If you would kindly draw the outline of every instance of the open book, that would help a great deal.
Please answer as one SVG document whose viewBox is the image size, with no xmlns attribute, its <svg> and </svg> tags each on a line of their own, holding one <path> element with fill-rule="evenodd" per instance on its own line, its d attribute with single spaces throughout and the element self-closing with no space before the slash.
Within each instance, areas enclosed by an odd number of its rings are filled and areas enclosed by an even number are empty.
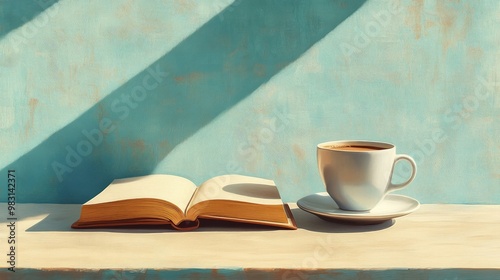
<svg viewBox="0 0 500 280">
<path fill-rule="evenodd" d="M 291 229 L 297 229 L 291 212 L 287 205 L 282 202 L 278 190 L 273 181 L 259 178 L 240 175 L 225 175 L 212 178 L 204 182 L 198 187 L 190 180 L 177 176 L 156 174 L 144 176 L 120 179 L 116 179 L 100 193 L 86 203 L 82 205 L 80 217 L 71 227 L 76 228 L 83 228 L 142 225 L 156 225 L 171 224 L 175 229 L 185 230 L 196 229 L 199 225 L 199 219 L 212 219 L 266 225 Z"/>
</svg>

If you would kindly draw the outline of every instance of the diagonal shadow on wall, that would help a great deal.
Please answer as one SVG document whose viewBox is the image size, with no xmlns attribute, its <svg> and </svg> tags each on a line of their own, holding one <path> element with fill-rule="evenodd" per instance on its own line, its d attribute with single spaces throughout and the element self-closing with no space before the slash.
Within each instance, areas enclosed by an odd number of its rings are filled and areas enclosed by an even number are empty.
<svg viewBox="0 0 500 280">
<path fill-rule="evenodd" d="M 0 0 L 0 39 L 13 30 L 21 26 L 30 21 L 41 13 L 53 6 L 59 1 L 57 0 L 34 0 L 26 1 Z M 45 22 L 47 19 L 41 19 Z"/>
<path fill-rule="evenodd" d="M 6 174 L 7 169 L 16 169 L 19 187 L 17 196 L 18 202 L 83 203 L 100 191 L 114 179 L 151 173 L 155 167 L 173 148 L 219 115 L 243 99 L 302 54 L 358 9 L 364 1 L 249 1 L 238 1 L 221 12 L 166 54 L 92 107 L 76 119 L 52 135 L 36 147 L 7 166 L 0 174 Z"/>
</svg>

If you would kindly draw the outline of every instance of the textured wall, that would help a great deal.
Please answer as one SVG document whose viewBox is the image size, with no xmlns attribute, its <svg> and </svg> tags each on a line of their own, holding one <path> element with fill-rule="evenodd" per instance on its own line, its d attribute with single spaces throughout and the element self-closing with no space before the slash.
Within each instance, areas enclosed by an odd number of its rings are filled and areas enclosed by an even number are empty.
<svg viewBox="0 0 500 280">
<path fill-rule="evenodd" d="M 324 190 L 316 168 L 316 144 L 327 140 L 364 139 L 387 141 L 396 144 L 399 152 L 414 156 L 419 166 L 417 179 L 403 192 L 425 203 L 500 203 L 500 73 L 500 3 L 496 1 L 233 1 L 116 1 L 104 4 L 99 1 L 1 1 L 0 16 L 0 117 L 1 175 L 9 169 L 16 169 L 19 201 L 27 202 L 82 203 L 97 193 L 114 178 L 154 173 L 166 173 L 184 176 L 198 183 L 218 174 L 241 173 L 275 179 L 286 201 L 294 201 L 307 194 Z M 402 167 L 396 169 L 395 180 L 401 180 L 408 172 Z"/>
</svg>

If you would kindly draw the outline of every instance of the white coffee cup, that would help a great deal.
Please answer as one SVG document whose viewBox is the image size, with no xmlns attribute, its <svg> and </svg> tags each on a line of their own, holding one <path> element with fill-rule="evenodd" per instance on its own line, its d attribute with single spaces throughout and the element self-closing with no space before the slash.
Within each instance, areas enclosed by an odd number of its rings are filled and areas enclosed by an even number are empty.
<svg viewBox="0 0 500 280">
<path fill-rule="evenodd" d="M 355 140 L 344 140 L 325 142 L 317 145 L 317 157 L 319 172 L 329 194 L 341 209 L 351 211 L 367 211 L 373 208 L 384 198 L 387 193 L 400 189 L 408 185 L 415 177 L 417 168 L 414 160 L 409 155 L 397 155 L 395 146 L 389 143 Z M 395 164 L 401 160 L 407 160 L 413 168 L 410 176 L 405 182 L 397 184 L 393 184 L 391 180 Z"/>
</svg>

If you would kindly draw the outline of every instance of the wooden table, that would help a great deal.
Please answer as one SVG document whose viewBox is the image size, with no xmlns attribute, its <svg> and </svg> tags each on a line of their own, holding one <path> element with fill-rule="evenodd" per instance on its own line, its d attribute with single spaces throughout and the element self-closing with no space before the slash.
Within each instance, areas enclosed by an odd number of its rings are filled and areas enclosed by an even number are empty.
<svg viewBox="0 0 500 280">
<path fill-rule="evenodd" d="M 500 279 L 500 205 L 422 205 L 415 213 L 381 224 L 364 226 L 327 222 L 297 208 L 295 204 L 290 204 L 298 226 L 299 230 L 280 230 L 251 226 L 222 225 L 205 227 L 191 232 L 179 232 L 168 229 L 132 229 L 74 230 L 69 227 L 78 217 L 80 206 L 68 204 L 18 204 L 16 208 L 15 233 L 15 272 L 8 271 L 10 246 L 7 238 L 10 234 L 7 207 L 5 203 L 0 205 L 0 231 L 1 235 L 0 252 L 5 258 L 1 263 L 0 279 L 18 279 L 22 277 L 38 279 L 82 278 L 135 279 L 192 277 L 211 278 L 235 277 L 267 279 L 307 279 L 336 276 L 336 279 L 368 278 L 373 279 L 445 278 Z"/>
</svg>

